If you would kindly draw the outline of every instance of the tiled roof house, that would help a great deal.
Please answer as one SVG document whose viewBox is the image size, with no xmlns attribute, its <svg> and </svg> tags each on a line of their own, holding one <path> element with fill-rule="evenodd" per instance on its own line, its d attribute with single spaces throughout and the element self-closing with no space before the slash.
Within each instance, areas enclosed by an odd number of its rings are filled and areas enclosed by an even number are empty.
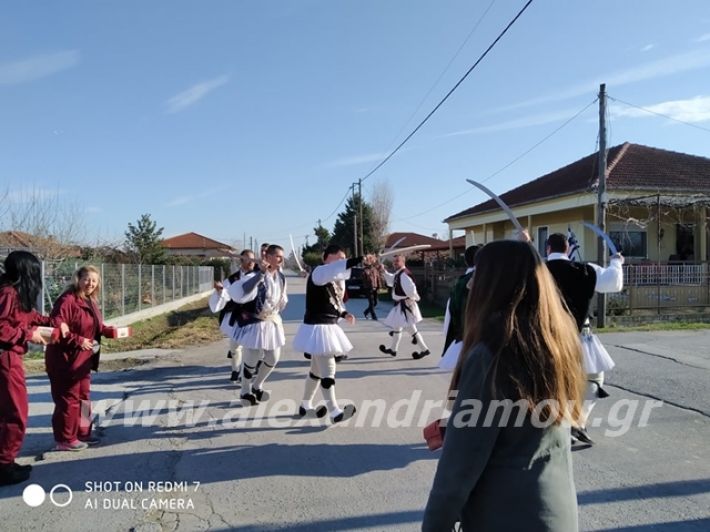
<svg viewBox="0 0 710 532">
<path fill-rule="evenodd" d="M 606 183 L 608 199 L 607 231 L 631 260 L 708 260 L 708 208 L 710 204 L 710 159 L 626 142 L 609 149 L 607 157 L 607 176 Z M 526 227 L 542 252 L 548 234 L 572 230 L 578 238 L 585 261 L 596 259 L 596 236 L 582 225 L 583 221 L 597 223 L 598 154 L 594 153 L 499 195 L 511 208 L 522 225 Z M 493 200 L 487 200 L 445 219 L 451 230 L 466 230 L 466 244 L 481 243 L 514 236 L 514 227 L 505 214 Z"/>
</svg>

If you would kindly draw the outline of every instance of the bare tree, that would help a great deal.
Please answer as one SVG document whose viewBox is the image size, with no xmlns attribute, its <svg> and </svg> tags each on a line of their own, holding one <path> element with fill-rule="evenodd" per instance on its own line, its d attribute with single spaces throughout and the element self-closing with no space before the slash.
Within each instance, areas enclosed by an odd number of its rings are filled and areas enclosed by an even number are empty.
<svg viewBox="0 0 710 532">
<path fill-rule="evenodd" d="M 388 181 L 382 180 L 374 183 L 371 190 L 371 194 L 369 203 L 372 207 L 373 215 L 373 235 L 380 250 L 384 247 L 389 230 L 389 225 L 393 204 L 393 193 Z"/>
<path fill-rule="evenodd" d="M 33 186 L 32 188 L 13 190 L 7 189 L 1 193 L 3 207 L 0 211 L 0 229 L 25 233 L 31 238 L 31 248 L 45 259 L 61 258 L 67 255 L 67 250 L 81 241 L 85 237 L 84 209 L 75 201 L 67 200 L 57 191 L 50 191 Z"/>
</svg>

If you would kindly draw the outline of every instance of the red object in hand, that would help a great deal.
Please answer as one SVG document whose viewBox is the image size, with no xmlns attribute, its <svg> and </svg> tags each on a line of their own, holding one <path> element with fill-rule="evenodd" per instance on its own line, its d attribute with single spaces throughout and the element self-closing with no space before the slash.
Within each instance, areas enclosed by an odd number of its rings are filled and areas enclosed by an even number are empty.
<svg viewBox="0 0 710 532">
<path fill-rule="evenodd" d="M 443 446 L 443 443 L 446 425 L 445 420 L 441 419 L 438 419 L 426 426 L 423 430 L 423 435 L 428 447 L 431 451 L 435 451 Z"/>
<path fill-rule="evenodd" d="M 117 339 L 126 338 L 132 336 L 132 327 L 109 327 L 107 331 L 106 338 Z"/>
</svg>

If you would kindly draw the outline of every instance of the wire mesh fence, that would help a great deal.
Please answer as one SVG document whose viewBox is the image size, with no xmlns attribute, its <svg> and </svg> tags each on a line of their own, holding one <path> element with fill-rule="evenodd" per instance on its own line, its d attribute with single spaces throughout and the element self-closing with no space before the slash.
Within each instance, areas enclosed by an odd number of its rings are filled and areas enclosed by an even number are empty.
<svg viewBox="0 0 710 532">
<path fill-rule="evenodd" d="M 212 286 L 214 273 L 212 266 L 150 265 L 126 264 L 104 264 L 97 265 L 101 273 L 101 290 L 99 302 L 104 318 L 108 319 L 139 311 L 197 294 L 209 290 Z M 43 278 L 42 311 L 48 312 L 57 298 L 71 284 L 73 275 L 83 263 L 66 261 L 42 261 Z"/>
</svg>

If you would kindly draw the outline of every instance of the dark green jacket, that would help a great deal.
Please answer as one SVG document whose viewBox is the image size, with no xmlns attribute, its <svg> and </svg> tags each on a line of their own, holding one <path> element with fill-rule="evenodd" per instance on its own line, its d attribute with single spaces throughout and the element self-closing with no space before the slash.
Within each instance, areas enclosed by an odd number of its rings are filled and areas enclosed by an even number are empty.
<svg viewBox="0 0 710 532">
<path fill-rule="evenodd" d="M 507 423 L 500 421 L 505 417 L 500 409 L 487 429 L 483 421 L 492 401 L 488 376 L 492 355 L 484 345 L 474 347 L 462 370 L 458 393 L 446 430 L 442 452 L 425 512 L 422 530 L 429 532 L 450 531 L 459 520 L 463 531 L 490 532 L 538 531 L 577 532 L 578 526 L 576 493 L 573 482 L 569 427 L 555 426 L 537 429 L 531 422 L 530 414 L 523 410 L 521 427 L 514 427 L 519 412 L 514 410 Z M 480 405 L 480 415 L 477 422 L 471 423 L 474 403 Z"/>
<path fill-rule="evenodd" d="M 462 341 L 463 337 L 463 326 L 465 318 L 465 312 L 469 291 L 467 287 L 468 283 L 473 275 L 473 271 L 460 276 L 450 290 L 449 307 L 450 320 L 446 335 L 442 356 L 452 343 Z"/>
</svg>

